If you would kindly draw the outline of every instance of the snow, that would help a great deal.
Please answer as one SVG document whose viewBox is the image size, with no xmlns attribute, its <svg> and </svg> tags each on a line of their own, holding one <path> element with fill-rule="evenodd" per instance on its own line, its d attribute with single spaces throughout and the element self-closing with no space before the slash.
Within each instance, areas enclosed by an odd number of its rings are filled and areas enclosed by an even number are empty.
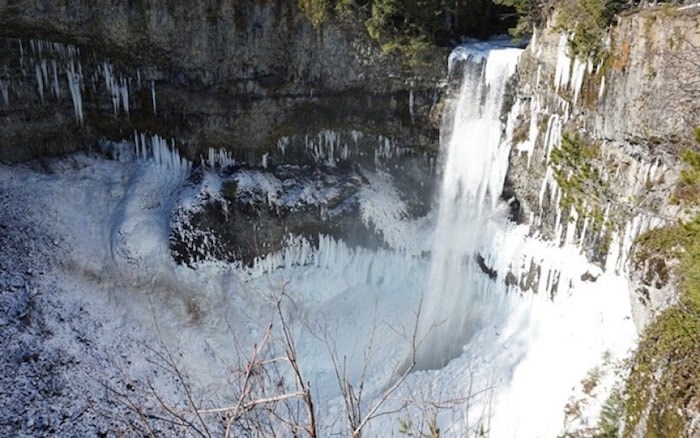
<svg viewBox="0 0 700 438">
<path fill-rule="evenodd" d="M 381 172 L 376 174 L 368 173 L 364 176 L 369 180 L 369 184 L 362 188 L 360 195 L 360 210 L 363 222 L 368 226 L 372 226 L 381 233 L 384 241 L 393 250 L 405 252 L 412 255 L 418 255 L 430 249 L 429 244 L 425 238 L 429 218 L 420 218 L 410 221 L 405 202 L 400 197 L 399 193 L 394 187 L 391 175 Z"/>
<path fill-rule="evenodd" d="M 195 268 L 175 264 L 170 255 L 168 238 L 173 214 L 179 208 L 197 209 L 204 198 L 217 198 L 225 181 L 235 181 L 238 195 L 270 205 L 319 205 L 338 193 L 312 179 L 294 189 L 269 171 L 241 168 L 225 178 L 206 168 L 199 183 L 189 179 L 192 164 L 179 155 L 172 141 L 135 132 L 133 142 L 103 144 L 104 156 L 81 154 L 49 161 L 47 174 L 30 165 L 0 168 L 2 239 L 11 239 L 10 245 L 2 245 L 1 272 L 3 308 L 19 309 L 2 314 L 0 329 L 11 344 L 0 359 L 2 371 L 3 431 L 28 436 L 45 433 L 92 435 L 97 431 L 118 432 L 127 426 L 103 414 L 123 415 L 128 409 L 104 391 L 103 383 L 127 392 L 126 382 L 136 387 L 132 398 L 147 406 L 157 406 L 147 382 L 174 405 L 183 406 L 182 386 L 154 363 L 154 350 L 167 345 L 207 407 L 220 406 L 234 398 L 236 364 L 244 363 L 270 323 L 278 323 L 276 301 L 282 298 L 281 311 L 287 316 L 300 366 L 312 389 L 322 436 L 344 432 L 345 407 L 332 359 L 338 359 L 350 384 L 363 390 L 363 412 L 379 401 L 406 368 L 415 347 L 421 353 L 419 370 L 408 374 L 368 426 L 367 436 L 398 435 L 399 420 L 413 418 L 418 425 L 431 411 L 425 406 L 444 406 L 433 414 L 444 436 L 469 436 L 485 430 L 493 437 L 556 436 L 564 432 L 565 408 L 583 379 L 608 354 L 613 362 L 625 356 L 637 336 L 630 315 L 627 280 L 610 269 L 604 272 L 584 259 L 570 236 L 564 246 L 529 236 L 527 227 L 510 224 L 499 201 L 510 145 L 501 138 L 502 126 L 496 114 L 502 95 L 485 95 L 486 107 L 475 111 L 467 105 L 477 93 L 497 93 L 515 67 L 518 51 L 503 48 L 490 54 L 486 46 L 459 49 L 450 58 L 451 68 L 473 60 L 481 66 L 464 71 L 486 79 L 486 86 L 465 82 L 452 133 L 434 230 L 430 218 L 411 220 L 389 177 L 381 172 L 368 174 L 369 185 L 356 193 L 364 221 L 381 230 L 388 247 L 375 250 L 350 247 L 344 242 L 320 235 L 318 246 L 292 235 L 283 251 L 256 260 L 252 267 L 213 261 L 199 262 Z M 32 384 L 46 384 L 52 372 L 45 357 L 63 357 L 57 375 L 64 389 L 47 392 L 46 403 L 21 398 Z M 307 143 L 330 166 L 339 158 L 340 140 L 330 131 Z M 649 225 L 640 217 L 619 240 L 621 257 L 626 258 L 633 233 Z M 22 329 L 21 318 L 30 301 L 43 311 L 41 321 Z M 233 164 L 225 153 L 209 151 L 208 166 Z M 23 360 L 22 348 L 43 349 L 39 361 Z M 378 156 L 397 152 L 388 139 L 379 138 Z M 478 268 L 476 254 L 498 274 L 492 279 Z M 418 340 L 429 347 L 411 345 L 416 325 L 421 331 Z M 475 151 L 464 139 L 479 138 L 482 148 Z M 294 382 L 290 372 L 280 365 L 283 382 Z M 83 413 L 89 404 L 96 413 L 87 419 Z M 511 275 L 519 285 L 528 284 L 524 291 L 508 281 Z M 588 415 L 595 416 L 597 403 L 593 401 Z M 37 279 L 28 269 L 44 272 Z M 47 367 L 37 374 L 33 364 Z M 550 125 L 547 137 L 557 135 Z"/>
<path fill-rule="evenodd" d="M 227 375 L 222 363 L 237 361 L 228 346 L 231 336 L 223 321 L 235 321 L 235 334 L 243 344 L 255 342 L 264 322 L 273 318 L 266 300 L 284 286 L 295 308 L 293 321 L 301 364 L 314 389 L 324 430 L 341 427 L 333 415 L 343 409 L 325 344 L 318 339 L 320 327 L 335 335 L 338 357 L 347 357 L 348 376 L 356 382 L 364 364 L 366 345 L 373 344 L 366 389 L 367 400 L 377 399 L 410 351 L 410 345 L 398 333 L 411 329 L 429 266 L 427 259 L 393 251 L 353 249 L 324 236 L 318 250 L 308 244 L 289 245 L 284 256 L 249 269 L 207 262 L 194 270 L 175 265 L 168 256 L 167 239 L 169 212 L 188 189 L 179 172 L 166 172 L 153 161 L 122 162 L 79 156 L 52 163 L 53 175 L 41 175 L 27 168 L 2 168 L 3 186 L 14 204 L 22 205 L 59 237 L 63 261 L 46 272 L 55 301 L 52 306 L 60 313 L 79 301 L 87 313 L 76 320 L 83 327 L 101 320 L 102 330 L 86 330 L 84 336 L 98 349 L 113 343 L 135 364 L 127 372 L 149 373 L 143 345 L 153 343 L 153 311 L 160 320 L 162 337 L 182 354 L 183 365 L 203 388 L 216 388 Z M 635 329 L 628 316 L 627 286 L 621 277 L 601 273 L 596 283 L 587 284 L 579 278 L 592 267 L 573 248 L 557 248 L 526 237 L 524 230 L 501 233 L 496 252 L 534 255 L 543 266 L 561 270 L 571 288 L 561 286 L 553 302 L 545 292 L 532 295 L 504 294 L 499 309 L 508 310 L 474 333 L 465 350 L 443 368 L 412 373 L 387 405 L 387 410 L 402 399 L 436 397 L 450 401 L 495 386 L 468 403 L 457 403 L 440 416 L 448 436 L 461 436 L 490 405 L 492 436 L 548 436 L 562 427 L 564 405 L 574 387 L 607 350 L 619 358 L 632 343 Z M 100 369 L 117 374 L 113 364 L 92 351 L 79 353 L 82 361 L 69 372 L 97 373 Z M 397 415 L 378 418 L 372 427 L 374 432 L 396 430 Z M 60 345 L 70 346 L 72 333 L 58 333 Z M 176 387 L 165 385 L 163 391 L 176 394 Z M 216 191 L 217 181 L 211 181 L 208 190 Z M 100 391 L 86 388 L 91 395 Z"/>
</svg>

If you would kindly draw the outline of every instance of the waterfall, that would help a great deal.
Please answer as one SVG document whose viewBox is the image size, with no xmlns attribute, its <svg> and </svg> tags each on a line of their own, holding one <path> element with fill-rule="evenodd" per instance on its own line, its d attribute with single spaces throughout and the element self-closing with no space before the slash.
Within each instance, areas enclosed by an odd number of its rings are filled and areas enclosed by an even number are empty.
<svg viewBox="0 0 700 438">
<path fill-rule="evenodd" d="M 459 95 L 444 118 L 442 139 L 443 173 L 439 199 L 439 210 L 432 252 L 431 266 L 420 317 L 417 368 L 432 368 L 441 366 L 462 352 L 462 347 L 476 331 L 498 311 L 506 290 L 505 283 L 493 281 L 497 274 L 486 266 L 485 261 L 492 258 L 488 252 L 492 246 L 489 241 L 493 236 L 486 232 L 489 222 L 504 218 L 498 207 L 508 165 L 509 143 L 504 134 L 505 128 L 502 117 L 506 84 L 514 72 L 521 51 L 517 49 L 480 45 L 457 48 L 449 58 L 450 77 L 461 76 Z"/>
</svg>

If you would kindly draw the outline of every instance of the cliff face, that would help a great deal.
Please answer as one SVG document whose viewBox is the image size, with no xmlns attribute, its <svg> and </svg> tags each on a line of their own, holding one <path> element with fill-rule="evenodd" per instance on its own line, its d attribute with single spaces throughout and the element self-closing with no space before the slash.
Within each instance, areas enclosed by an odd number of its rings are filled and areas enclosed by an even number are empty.
<svg viewBox="0 0 700 438">
<path fill-rule="evenodd" d="M 115 139 L 133 136 L 133 130 L 177 138 L 189 157 L 197 158 L 210 147 L 223 147 L 252 162 L 274 147 L 281 137 L 316 135 L 322 130 L 359 131 L 373 135 L 380 133 L 415 148 L 432 145 L 438 133 L 429 121 L 442 71 L 444 52 L 435 51 L 436 61 L 423 68 L 407 68 L 401 60 L 383 54 L 368 41 L 361 23 L 333 22 L 314 28 L 292 0 L 227 2 L 151 2 L 71 1 L 58 3 L 42 0 L 29 2 L 0 1 L 0 91 L 0 119 L 6 127 L 0 137 L 0 160 L 10 162 L 77 149 L 102 137 Z"/>
<path fill-rule="evenodd" d="M 620 402 L 625 416 L 623 436 L 696 436 L 699 432 L 697 382 L 698 343 L 695 335 L 685 338 L 684 331 L 697 332 L 697 312 L 679 275 L 679 253 L 680 240 L 665 242 L 673 251 L 648 250 L 638 238 L 653 229 L 673 230 L 694 217 L 698 206 L 680 201 L 678 188 L 690 166 L 682 151 L 698 151 L 694 133 L 700 123 L 700 5 L 650 8 L 620 16 L 607 36 L 608 59 L 598 64 L 568 56 L 567 36 L 557 32 L 551 24 L 537 32 L 520 61 L 518 94 L 509 117 L 514 142 L 507 179 L 532 233 L 562 244 L 574 244 L 605 269 L 617 272 L 630 278 L 630 300 L 633 317 L 642 337 L 636 354 L 632 359 L 629 379 Z"/>
<path fill-rule="evenodd" d="M 678 154 L 693 143 L 693 129 L 700 125 L 700 83 L 697 60 L 700 56 L 700 8 L 681 9 L 651 9 L 621 17 L 610 33 L 608 60 L 598 65 L 569 57 L 566 37 L 549 27 L 537 32 L 522 58 L 519 70 L 519 92 L 512 114 L 514 145 L 508 177 L 533 231 L 558 242 L 575 243 L 606 268 L 636 275 L 642 266 L 632 266 L 629 248 L 637 235 L 648 229 L 673 223 L 682 215 L 681 207 L 671 202 L 682 164 Z M 664 289 L 669 283 L 668 276 L 646 272 L 646 279 L 636 288 L 633 303 L 635 318 L 641 330 L 656 311 L 673 301 L 673 295 Z"/>
</svg>

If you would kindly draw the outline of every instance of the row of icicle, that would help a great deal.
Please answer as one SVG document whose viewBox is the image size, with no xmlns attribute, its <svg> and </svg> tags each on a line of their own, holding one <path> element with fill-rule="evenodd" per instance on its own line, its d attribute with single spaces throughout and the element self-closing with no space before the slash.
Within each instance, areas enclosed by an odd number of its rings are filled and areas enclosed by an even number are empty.
<svg viewBox="0 0 700 438">
<path fill-rule="evenodd" d="M 22 40 L 17 40 L 20 56 L 20 63 L 19 68 L 25 78 L 31 74 L 34 78 L 39 98 L 42 105 L 47 104 L 48 92 L 58 102 L 62 100 L 61 83 L 65 79 L 72 102 L 75 116 L 78 122 L 82 125 L 84 121 L 83 95 L 87 86 L 91 85 L 94 93 L 98 92 L 98 83 L 103 81 L 106 90 L 112 101 L 114 117 L 118 117 L 122 113 L 128 118 L 130 113 L 130 100 L 129 91 L 132 86 L 132 78 L 121 74 L 117 76 L 111 63 L 107 61 L 99 63 L 96 70 L 90 75 L 84 73 L 80 57 L 81 53 L 80 49 L 72 45 L 40 40 L 29 40 L 30 52 L 25 53 L 25 48 Z M 12 82 L 6 65 L 4 77 L 0 74 L 0 96 L 5 107 L 9 107 L 11 103 L 11 96 Z M 155 81 L 150 81 L 152 111 L 156 115 L 157 109 Z M 136 85 L 137 89 L 142 87 L 141 72 L 137 70 Z"/>
<path fill-rule="evenodd" d="M 561 147 L 564 126 L 570 119 L 573 105 L 577 104 L 586 75 L 598 74 L 601 65 L 595 66 L 591 60 L 585 61 L 570 57 L 568 53 L 568 35 L 561 35 L 558 46 L 554 80 L 554 91 L 565 91 L 572 94 L 572 104 L 556 92 L 553 103 L 558 113 L 549 110 L 548 106 L 537 93 L 530 101 L 530 119 L 526 138 L 513 146 L 518 151 L 526 154 L 529 167 L 536 144 L 541 143 L 544 149 L 543 162 L 546 170 L 539 193 L 538 206 L 540 214 L 530 219 L 534 225 L 542 223 L 545 195 L 549 195 L 548 203 L 555 209 L 555 230 L 554 241 L 564 245 L 573 245 L 583 252 L 591 227 L 591 207 L 584 200 L 583 209 L 585 213 L 582 217 L 573 207 L 570 212 L 562 211 L 560 204 L 562 193 L 549 162 L 553 150 Z M 610 232 L 613 238 L 606 259 L 606 269 L 621 272 L 626 272 L 630 249 L 635 238 L 646 230 L 664 225 L 665 219 L 640 213 L 634 216 L 620 229 L 609 229 L 608 219 L 611 205 L 607 203 L 603 215 L 603 226 L 599 234 Z M 657 182 L 663 177 L 664 165 L 658 161 L 644 164 L 633 161 L 627 169 L 616 168 L 615 175 L 603 175 L 608 179 L 622 177 L 626 179 L 627 197 L 639 192 L 648 184 Z M 529 49 L 538 56 L 542 48 L 538 46 L 536 32 Z M 549 116 L 544 132 L 540 132 L 539 120 L 545 115 Z M 536 87 L 542 87 L 541 64 L 536 75 Z M 604 76 L 598 92 L 599 100 L 603 97 L 605 89 Z M 583 220 L 580 233 L 576 235 L 577 225 Z M 520 102 L 516 102 L 513 114 L 519 111 Z"/>
<path fill-rule="evenodd" d="M 324 129 L 315 136 L 305 135 L 303 138 L 304 150 L 309 153 L 316 163 L 335 167 L 338 162 L 347 160 L 361 154 L 359 149 L 360 143 L 366 137 L 362 131 L 353 130 L 346 134 L 339 131 Z M 389 159 L 402 156 L 407 152 L 408 148 L 403 148 L 386 136 L 377 135 L 376 139 L 378 146 L 374 151 L 374 162 L 376 166 Z M 296 138 L 284 136 L 277 141 L 277 149 L 284 155 L 292 143 Z"/>
</svg>

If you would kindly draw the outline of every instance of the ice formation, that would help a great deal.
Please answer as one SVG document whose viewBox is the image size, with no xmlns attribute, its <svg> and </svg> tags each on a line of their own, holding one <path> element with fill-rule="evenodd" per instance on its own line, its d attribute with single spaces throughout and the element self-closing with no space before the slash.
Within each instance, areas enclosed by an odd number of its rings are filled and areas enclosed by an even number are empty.
<svg viewBox="0 0 700 438">
<path fill-rule="evenodd" d="M 408 149 L 402 147 L 392 139 L 380 134 L 373 137 L 366 135 L 361 131 L 353 130 L 348 132 L 324 129 L 313 135 L 306 135 L 302 137 L 295 137 L 281 136 L 277 142 L 277 149 L 284 155 L 292 145 L 298 143 L 303 145 L 303 151 L 311 157 L 316 163 L 334 167 L 342 160 L 344 161 L 362 156 L 366 153 L 360 149 L 361 142 L 374 146 L 373 155 L 375 166 L 381 167 L 387 160 L 404 155 Z"/>
<path fill-rule="evenodd" d="M 104 76 L 105 85 L 112 98 L 114 116 L 116 117 L 122 110 L 128 117 L 129 113 L 129 93 L 128 80 L 123 77 L 117 78 L 114 73 L 111 64 L 105 61 L 102 65 L 100 72 Z M 152 95 L 154 110 L 155 114 L 155 95 L 154 89 L 152 86 Z"/>
<path fill-rule="evenodd" d="M 226 167 L 233 166 L 236 161 L 232 156 L 231 152 L 223 148 L 217 149 L 213 148 L 209 148 L 206 158 L 202 156 L 201 159 L 201 163 L 211 168 L 218 166 L 222 167 Z"/>
<path fill-rule="evenodd" d="M 157 135 L 147 136 L 143 134 L 134 133 L 134 144 L 136 157 L 151 160 L 164 169 L 180 175 L 187 175 L 192 167 L 192 163 L 188 160 L 180 155 L 173 139 L 169 145 L 165 139 Z"/>
<path fill-rule="evenodd" d="M 81 69 L 78 63 L 78 71 L 76 72 L 73 61 L 70 61 L 68 69 L 66 73 L 69 87 L 76 117 L 81 124 L 83 123 L 83 119 L 82 96 L 81 91 L 83 78 Z"/>
<path fill-rule="evenodd" d="M 3 102 L 6 107 L 9 106 L 9 91 L 10 85 L 9 81 L 4 81 L 0 78 L 0 94 L 1 96 L 2 94 Z"/>
</svg>

